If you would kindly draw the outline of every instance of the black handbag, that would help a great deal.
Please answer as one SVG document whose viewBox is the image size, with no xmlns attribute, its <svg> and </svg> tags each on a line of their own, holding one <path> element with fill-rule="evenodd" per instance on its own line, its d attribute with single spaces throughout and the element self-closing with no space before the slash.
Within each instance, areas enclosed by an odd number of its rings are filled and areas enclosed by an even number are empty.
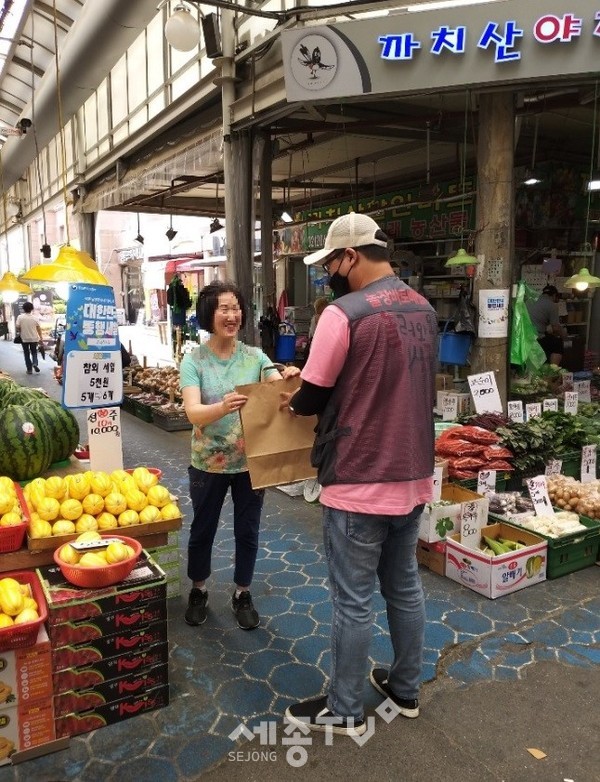
<svg viewBox="0 0 600 782">
<path fill-rule="evenodd" d="M 16 344 L 22 344 L 22 339 L 19 333 L 14 338 L 13 342 Z"/>
</svg>

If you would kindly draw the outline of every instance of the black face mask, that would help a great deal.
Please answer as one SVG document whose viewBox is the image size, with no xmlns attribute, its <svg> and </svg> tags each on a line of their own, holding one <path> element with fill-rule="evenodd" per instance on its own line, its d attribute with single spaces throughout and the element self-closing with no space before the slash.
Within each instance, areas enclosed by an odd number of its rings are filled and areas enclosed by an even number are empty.
<svg viewBox="0 0 600 782">
<path fill-rule="evenodd" d="M 344 276 L 340 275 L 338 270 L 329 278 L 329 286 L 333 292 L 335 300 L 351 292 L 348 280 L 348 275 Z"/>
</svg>

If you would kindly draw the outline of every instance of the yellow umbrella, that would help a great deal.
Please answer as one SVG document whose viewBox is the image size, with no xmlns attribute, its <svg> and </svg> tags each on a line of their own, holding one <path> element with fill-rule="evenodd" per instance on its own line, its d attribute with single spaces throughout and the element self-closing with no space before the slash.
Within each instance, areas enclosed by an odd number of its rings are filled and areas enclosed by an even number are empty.
<svg viewBox="0 0 600 782">
<path fill-rule="evenodd" d="M 28 286 L 20 282 L 12 272 L 7 271 L 0 280 L 0 294 L 6 292 L 11 292 L 25 294 L 32 294 L 33 290 Z"/>
<path fill-rule="evenodd" d="M 85 283 L 109 286 L 110 284 L 107 279 L 99 270 L 97 265 L 87 253 L 78 251 L 71 246 L 63 246 L 54 262 L 46 264 L 40 264 L 33 267 L 20 277 L 24 280 L 52 283 L 62 282 L 73 283 Z"/>
</svg>

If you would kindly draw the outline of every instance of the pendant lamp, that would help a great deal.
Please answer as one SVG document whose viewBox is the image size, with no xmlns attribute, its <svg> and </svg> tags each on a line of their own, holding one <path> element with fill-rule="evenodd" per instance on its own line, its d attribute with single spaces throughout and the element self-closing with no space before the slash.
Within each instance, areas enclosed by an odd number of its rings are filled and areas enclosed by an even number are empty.
<svg viewBox="0 0 600 782">
<path fill-rule="evenodd" d="M 28 286 L 19 282 L 16 276 L 12 272 L 7 271 L 0 280 L 0 297 L 5 303 L 10 304 L 16 302 L 18 299 L 19 295 L 28 295 L 33 293 L 33 290 Z"/>
<path fill-rule="evenodd" d="M 573 275 L 566 281 L 564 283 L 564 288 L 573 288 L 579 291 L 585 291 L 589 288 L 594 288 L 600 286 L 600 278 L 590 274 L 589 270 L 584 267 L 577 273 Z"/>
<path fill-rule="evenodd" d="M 51 263 L 34 266 L 21 276 L 22 280 L 52 283 L 68 282 L 73 283 L 85 283 L 108 286 L 110 285 L 107 279 L 99 270 L 97 265 L 88 254 L 67 245 L 62 247 L 56 259 Z"/>
</svg>

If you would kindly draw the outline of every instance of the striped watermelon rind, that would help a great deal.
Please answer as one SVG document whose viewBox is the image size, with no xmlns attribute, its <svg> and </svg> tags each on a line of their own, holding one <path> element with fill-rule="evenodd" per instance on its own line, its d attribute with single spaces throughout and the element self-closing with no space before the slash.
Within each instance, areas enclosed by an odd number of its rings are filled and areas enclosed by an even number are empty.
<svg viewBox="0 0 600 782">
<path fill-rule="evenodd" d="M 46 471 L 52 462 L 53 451 L 52 444 L 52 433 L 46 424 L 45 419 L 34 410 L 21 405 L 11 405 L 0 409 L 0 474 L 8 476 L 16 481 L 28 480 L 39 476 Z"/>
<path fill-rule="evenodd" d="M 77 421 L 72 413 L 53 400 L 46 397 L 40 400 L 33 400 L 26 404 L 27 408 L 33 410 L 42 417 L 51 433 L 52 463 L 62 461 L 69 458 L 78 447 L 80 436 L 79 427 Z"/>
</svg>

